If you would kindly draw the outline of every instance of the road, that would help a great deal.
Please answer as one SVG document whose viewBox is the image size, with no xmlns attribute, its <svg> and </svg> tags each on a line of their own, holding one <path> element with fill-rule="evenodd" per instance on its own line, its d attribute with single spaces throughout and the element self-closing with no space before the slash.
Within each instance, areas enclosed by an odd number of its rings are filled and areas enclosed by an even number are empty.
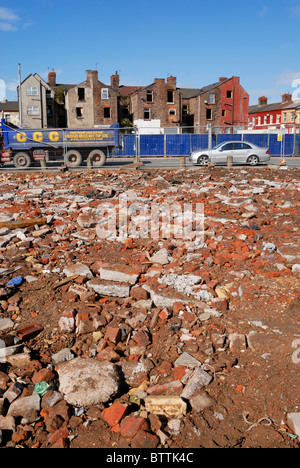
<svg viewBox="0 0 300 468">
<path fill-rule="evenodd" d="M 144 169 L 172 169 L 181 167 L 182 158 L 178 157 L 174 158 L 170 157 L 166 158 L 147 158 L 140 158 Z M 120 159 L 109 159 L 105 165 L 101 169 L 108 169 L 112 170 L 114 169 L 118 170 L 124 168 L 128 165 L 134 163 L 133 158 L 124 158 Z M 287 157 L 285 159 L 287 167 L 300 168 L 300 157 Z M 11 164 L 6 163 L 0 170 L 0 172 L 20 172 Z M 47 163 L 47 170 L 60 170 L 62 166 L 62 163 Z M 269 164 L 274 165 L 279 165 L 281 158 L 279 157 L 272 157 Z M 199 169 L 199 166 L 193 166 L 186 157 L 184 167 Z M 26 170 L 27 171 L 40 171 L 41 167 L 38 163 L 36 165 Z M 79 168 L 71 169 L 75 171 L 88 169 L 85 162 Z M 266 166 L 263 164 L 256 166 L 262 168 Z M 242 165 L 232 167 L 244 167 Z"/>
</svg>

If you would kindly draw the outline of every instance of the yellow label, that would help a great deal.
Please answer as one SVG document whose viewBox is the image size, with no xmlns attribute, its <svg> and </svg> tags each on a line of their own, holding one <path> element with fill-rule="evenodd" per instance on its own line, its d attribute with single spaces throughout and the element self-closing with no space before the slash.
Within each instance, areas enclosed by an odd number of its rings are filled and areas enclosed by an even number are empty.
<svg viewBox="0 0 300 468">
<path fill-rule="evenodd" d="M 49 140 L 53 142 L 55 142 L 59 141 L 59 133 L 57 132 L 50 132 L 49 135 Z"/>
<path fill-rule="evenodd" d="M 18 142 L 25 142 L 27 141 L 27 137 L 25 133 L 17 133 L 17 136 L 16 137 Z"/>
<path fill-rule="evenodd" d="M 33 140 L 37 141 L 38 142 L 42 142 L 43 140 L 43 134 L 40 132 L 34 132 L 33 135 Z"/>
</svg>

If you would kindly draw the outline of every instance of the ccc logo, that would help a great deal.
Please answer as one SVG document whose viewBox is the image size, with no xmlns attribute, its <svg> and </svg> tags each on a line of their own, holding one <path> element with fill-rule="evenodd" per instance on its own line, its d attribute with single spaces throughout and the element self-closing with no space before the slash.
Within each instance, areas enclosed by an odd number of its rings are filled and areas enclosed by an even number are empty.
<svg viewBox="0 0 300 468">
<path fill-rule="evenodd" d="M 41 142 L 44 140 L 44 136 L 42 132 L 41 132 L 38 131 L 33 133 L 32 138 L 35 142 Z M 49 132 L 48 137 L 51 142 L 55 142 L 59 141 L 60 137 L 59 133 L 55 131 L 51 131 L 53 132 Z M 18 133 L 17 133 L 16 137 L 17 141 L 21 143 L 25 143 L 27 141 L 27 137 L 26 133 L 22 132 Z"/>
</svg>

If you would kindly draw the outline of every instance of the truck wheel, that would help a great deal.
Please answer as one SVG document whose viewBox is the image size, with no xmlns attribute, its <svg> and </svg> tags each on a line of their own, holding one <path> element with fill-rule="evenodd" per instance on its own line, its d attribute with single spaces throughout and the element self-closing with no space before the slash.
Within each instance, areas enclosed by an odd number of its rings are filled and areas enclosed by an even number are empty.
<svg viewBox="0 0 300 468">
<path fill-rule="evenodd" d="M 15 155 L 13 159 L 13 163 L 16 168 L 20 168 L 24 169 L 30 167 L 31 165 L 31 160 L 30 156 L 27 153 L 22 152 L 15 154 Z"/>
<path fill-rule="evenodd" d="M 96 167 L 100 167 L 104 165 L 106 161 L 106 156 L 104 152 L 100 150 L 93 150 L 89 155 L 90 163 L 91 161 L 92 166 Z"/>
<path fill-rule="evenodd" d="M 67 166 L 72 167 L 76 167 L 81 165 L 82 161 L 82 157 L 80 153 L 78 151 L 74 150 L 71 150 L 67 152 L 66 156 L 66 160 Z"/>
</svg>

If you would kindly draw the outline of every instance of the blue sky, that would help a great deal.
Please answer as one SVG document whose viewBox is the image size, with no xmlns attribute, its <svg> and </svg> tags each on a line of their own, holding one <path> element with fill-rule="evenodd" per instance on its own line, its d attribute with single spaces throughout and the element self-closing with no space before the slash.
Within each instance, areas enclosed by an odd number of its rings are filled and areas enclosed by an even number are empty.
<svg viewBox="0 0 300 468">
<path fill-rule="evenodd" d="M 178 87 L 198 88 L 217 81 L 220 76 L 240 76 L 241 83 L 249 94 L 251 103 L 256 103 L 259 96 L 266 95 L 272 103 L 280 100 L 283 93 L 294 92 L 300 100 L 300 60 L 300 0 L 231 1 L 177 0 L 128 1 L 76 0 L 0 0 L 0 79 L 6 83 L 6 99 L 15 100 L 18 81 L 18 63 L 21 63 L 22 80 L 31 73 L 37 73 L 46 79 L 49 70 L 55 68 L 58 83 L 79 83 L 85 80 L 85 69 L 98 69 L 100 81 L 109 84 L 111 75 L 117 70 L 120 75 L 120 83 L 126 85 L 148 85 L 156 78 L 166 78 L 170 75 L 176 76 Z"/>
</svg>

